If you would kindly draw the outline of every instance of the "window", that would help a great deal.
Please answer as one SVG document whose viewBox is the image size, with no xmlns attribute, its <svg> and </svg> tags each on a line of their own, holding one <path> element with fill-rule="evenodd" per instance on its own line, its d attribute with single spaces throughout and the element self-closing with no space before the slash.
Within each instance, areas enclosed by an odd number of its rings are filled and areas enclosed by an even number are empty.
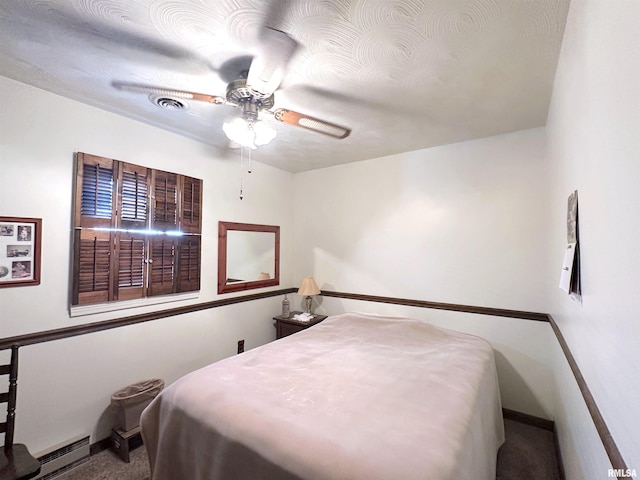
<svg viewBox="0 0 640 480">
<path fill-rule="evenodd" d="M 72 305 L 83 305 L 200 290 L 202 180 L 79 152 L 77 156 L 76 171 L 73 252 Z"/>
</svg>

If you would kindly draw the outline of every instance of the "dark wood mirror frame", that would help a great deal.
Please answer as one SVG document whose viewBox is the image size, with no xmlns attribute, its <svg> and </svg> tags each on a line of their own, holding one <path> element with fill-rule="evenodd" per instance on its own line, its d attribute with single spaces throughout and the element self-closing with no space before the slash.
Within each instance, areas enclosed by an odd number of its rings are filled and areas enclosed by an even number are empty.
<svg viewBox="0 0 640 480">
<path fill-rule="evenodd" d="M 280 226 L 275 226 L 229 222 L 219 221 L 218 248 L 218 294 L 255 289 L 270 286 L 279 285 L 279 276 L 280 266 L 279 262 L 280 240 Z M 275 261 L 273 278 L 261 280 L 235 282 L 231 283 L 227 283 L 227 253 L 228 231 L 236 231 L 257 232 L 274 233 L 274 253 Z"/>
</svg>

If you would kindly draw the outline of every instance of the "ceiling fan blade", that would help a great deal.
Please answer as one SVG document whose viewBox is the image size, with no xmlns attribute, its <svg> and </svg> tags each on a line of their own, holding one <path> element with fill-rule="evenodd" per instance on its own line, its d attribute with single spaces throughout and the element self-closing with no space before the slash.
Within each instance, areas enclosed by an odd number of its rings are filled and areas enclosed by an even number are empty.
<svg viewBox="0 0 640 480">
<path fill-rule="evenodd" d="M 187 99 L 205 102 L 215 104 L 227 104 L 226 98 L 218 96 L 187 91 L 166 88 L 141 84 L 113 81 L 112 85 L 118 89 L 135 93 L 151 94 L 177 98 Z"/>
<path fill-rule="evenodd" d="M 263 27 L 258 37 L 257 51 L 249 69 L 247 80 L 247 85 L 254 90 L 267 97 L 273 94 L 281 83 L 285 73 L 286 68 L 298 45 L 294 39 L 284 32 L 268 27 Z"/>
<path fill-rule="evenodd" d="M 264 11 L 263 26 L 272 28 L 278 30 L 285 30 L 286 21 L 288 14 L 292 9 L 294 0 L 271 0 L 266 3 L 266 7 Z"/>
<path fill-rule="evenodd" d="M 217 70 L 212 63 L 205 57 L 190 49 L 183 47 L 176 43 L 129 29 L 124 24 L 118 27 L 107 21 L 100 21 L 83 17 L 73 10 L 62 6 L 61 1 L 58 6 L 49 8 L 41 8 L 41 15 L 24 27 L 26 37 L 39 38 L 44 30 L 49 32 L 50 36 L 65 43 L 70 41 L 75 49 L 75 42 L 81 42 L 89 48 L 99 50 L 99 54 L 116 55 L 155 67 L 172 65 L 178 65 L 182 68 L 199 74 Z M 24 2 L 16 2 L 18 8 L 29 8 L 19 4 Z"/>
<path fill-rule="evenodd" d="M 271 113 L 273 113 L 275 119 L 281 122 L 292 125 L 301 127 L 339 139 L 344 139 L 351 133 L 351 129 L 344 127 L 307 115 L 297 112 L 285 109 L 277 109 Z"/>
</svg>

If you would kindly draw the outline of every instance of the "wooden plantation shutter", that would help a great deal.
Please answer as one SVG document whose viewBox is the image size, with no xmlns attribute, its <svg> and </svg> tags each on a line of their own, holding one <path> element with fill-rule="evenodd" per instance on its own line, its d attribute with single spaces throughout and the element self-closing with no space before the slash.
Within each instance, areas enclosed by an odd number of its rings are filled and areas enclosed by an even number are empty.
<svg viewBox="0 0 640 480">
<path fill-rule="evenodd" d="M 109 168 L 104 166 L 99 163 L 83 163 L 84 170 L 82 186 L 82 193 L 81 216 L 90 218 L 111 219 L 113 207 L 113 168 Z"/>
<path fill-rule="evenodd" d="M 115 196 L 117 162 L 111 159 L 78 153 L 77 160 L 76 191 L 75 226 L 89 228 L 94 227 L 113 227 L 115 223 Z"/>
<path fill-rule="evenodd" d="M 143 229 L 147 227 L 148 223 L 148 197 L 149 187 L 148 168 L 125 163 L 121 163 L 119 179 L 119 192 L 118 200 L 119 226 L 132 228 Z"/>
<path fill-rule="evenodd" d="M 149 296 L 175 293 L 176 262 L 176 252 L 174 238 L 165 235 L 151 238 L 150 243 L 150 255 Z"/>
<path fill-rule="evenodd" d="M 76 250 L 74 257 L 74 275 L 72 304 L 86 304 L 106 302 L 113 297 L 112 266 L 112 252 L 113 236 L 111 232 L 88 230 L 75 230 L 74 243 Z"/>
<path fill-rule="evenodd" d="M 116 250 L 117 266 L 117 300 L 123 300 L 135 298 L 141 298 L 146 296 L 146 266 L 147 240 L 145 235 L 139 234 L 132 234 L 120 232 L 118 235 Z"/>
<path fill-rule="evenodd" d="M 202 214 L 202 180 L 182 175 L 181 180 L 181 230 L 188 234 L 178 240 L 178 271 L 177 292 L 196 291 L 200 289 L 201 242 Z"/>
<path fill-rule="evenodd" d="M 201 234 L 202 185 L 202 180 L 196 179 L 191 177 L 183 176 L 181 178 L 182 192 L 181 213 L 181 232 Z"/>
<path fill-rule="evenodd" d="M 149 285 L 149 296 L 200 290 L 200 266 L 201 256 L 199 235 L 187 235 L 183 237 L 175 237 L 163 236 L 155 237 L 150 240 Z"/>
<path fill-rule="evenodd" d="M 147 236 L 143 233 L 136 233 L 117 231 L 115 235 L 115 283 L 113 300 L 126 300 L 145 297 L 147 288 L 146 276 L 147 254 Z M 150 174 L 150 170 L 144 167 L 119 161 L 118 180 L 117 228 L 145 231 L 148 227 L 148 209 Z"/>
<path fill-rule="evenodd" d="M 152 228 L 159 230 L 177 230 L 178 226 L 178 175 L 176 174 L 157 170 L 153 172 L 153 187 L 154 207 Z"/>
<path fill-rule="evenodd" d="M 200 246 L 201 244 L 199 235 L 188 235 L 179 239 L 178 256 L 178 285 L 177 292 L 196 291 L 200 289 L 200 269 L 201 251 Z"/>
<path fill-rule="evenodd" d="M 113 276 L 112 255 L 113 235 L 110 229 L 115 225 L 115 198 L 117 164 L 114 160 L 81 153 L 78 153 L 76 160 L 76 181 L 74 247 L 72 294 L 72 304 L 85 304 L 106 302 L 113 297 Z M 97 228 L 106 230 L 92 230 Z"/>
<path fill-rule="evenodd" d="M 80 305 L 199 290 L 200 286 L 201 260 L 200 239 L 202 219 L 202 180 L 79 152 L 77 156 L 73 248 L 72 305 Z"/>
</svg>

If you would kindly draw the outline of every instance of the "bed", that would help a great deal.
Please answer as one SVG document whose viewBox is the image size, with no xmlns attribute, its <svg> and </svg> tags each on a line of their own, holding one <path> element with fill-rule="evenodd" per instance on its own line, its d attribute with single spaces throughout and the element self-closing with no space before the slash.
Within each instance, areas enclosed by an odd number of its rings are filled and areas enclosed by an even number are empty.
<svg viewBox="0 0 640 480">
<path fill-rule="evenodd" d="M 479 337 L 439 328 L 423 320 L 348 313 L 327 318 L 324 322 L 290 336 L 215 363 L 182 377 L 163 391 L 142 413 L 142 436 L 151 462 L 152 480 L 213 480 L 221 479 L 280 480 L 330 480 L 363 479 L 370 480 L 453 479 L 494 480 L 498 447 L 505 441 L 493 349 L 489 343 Z"/>
</svg>

